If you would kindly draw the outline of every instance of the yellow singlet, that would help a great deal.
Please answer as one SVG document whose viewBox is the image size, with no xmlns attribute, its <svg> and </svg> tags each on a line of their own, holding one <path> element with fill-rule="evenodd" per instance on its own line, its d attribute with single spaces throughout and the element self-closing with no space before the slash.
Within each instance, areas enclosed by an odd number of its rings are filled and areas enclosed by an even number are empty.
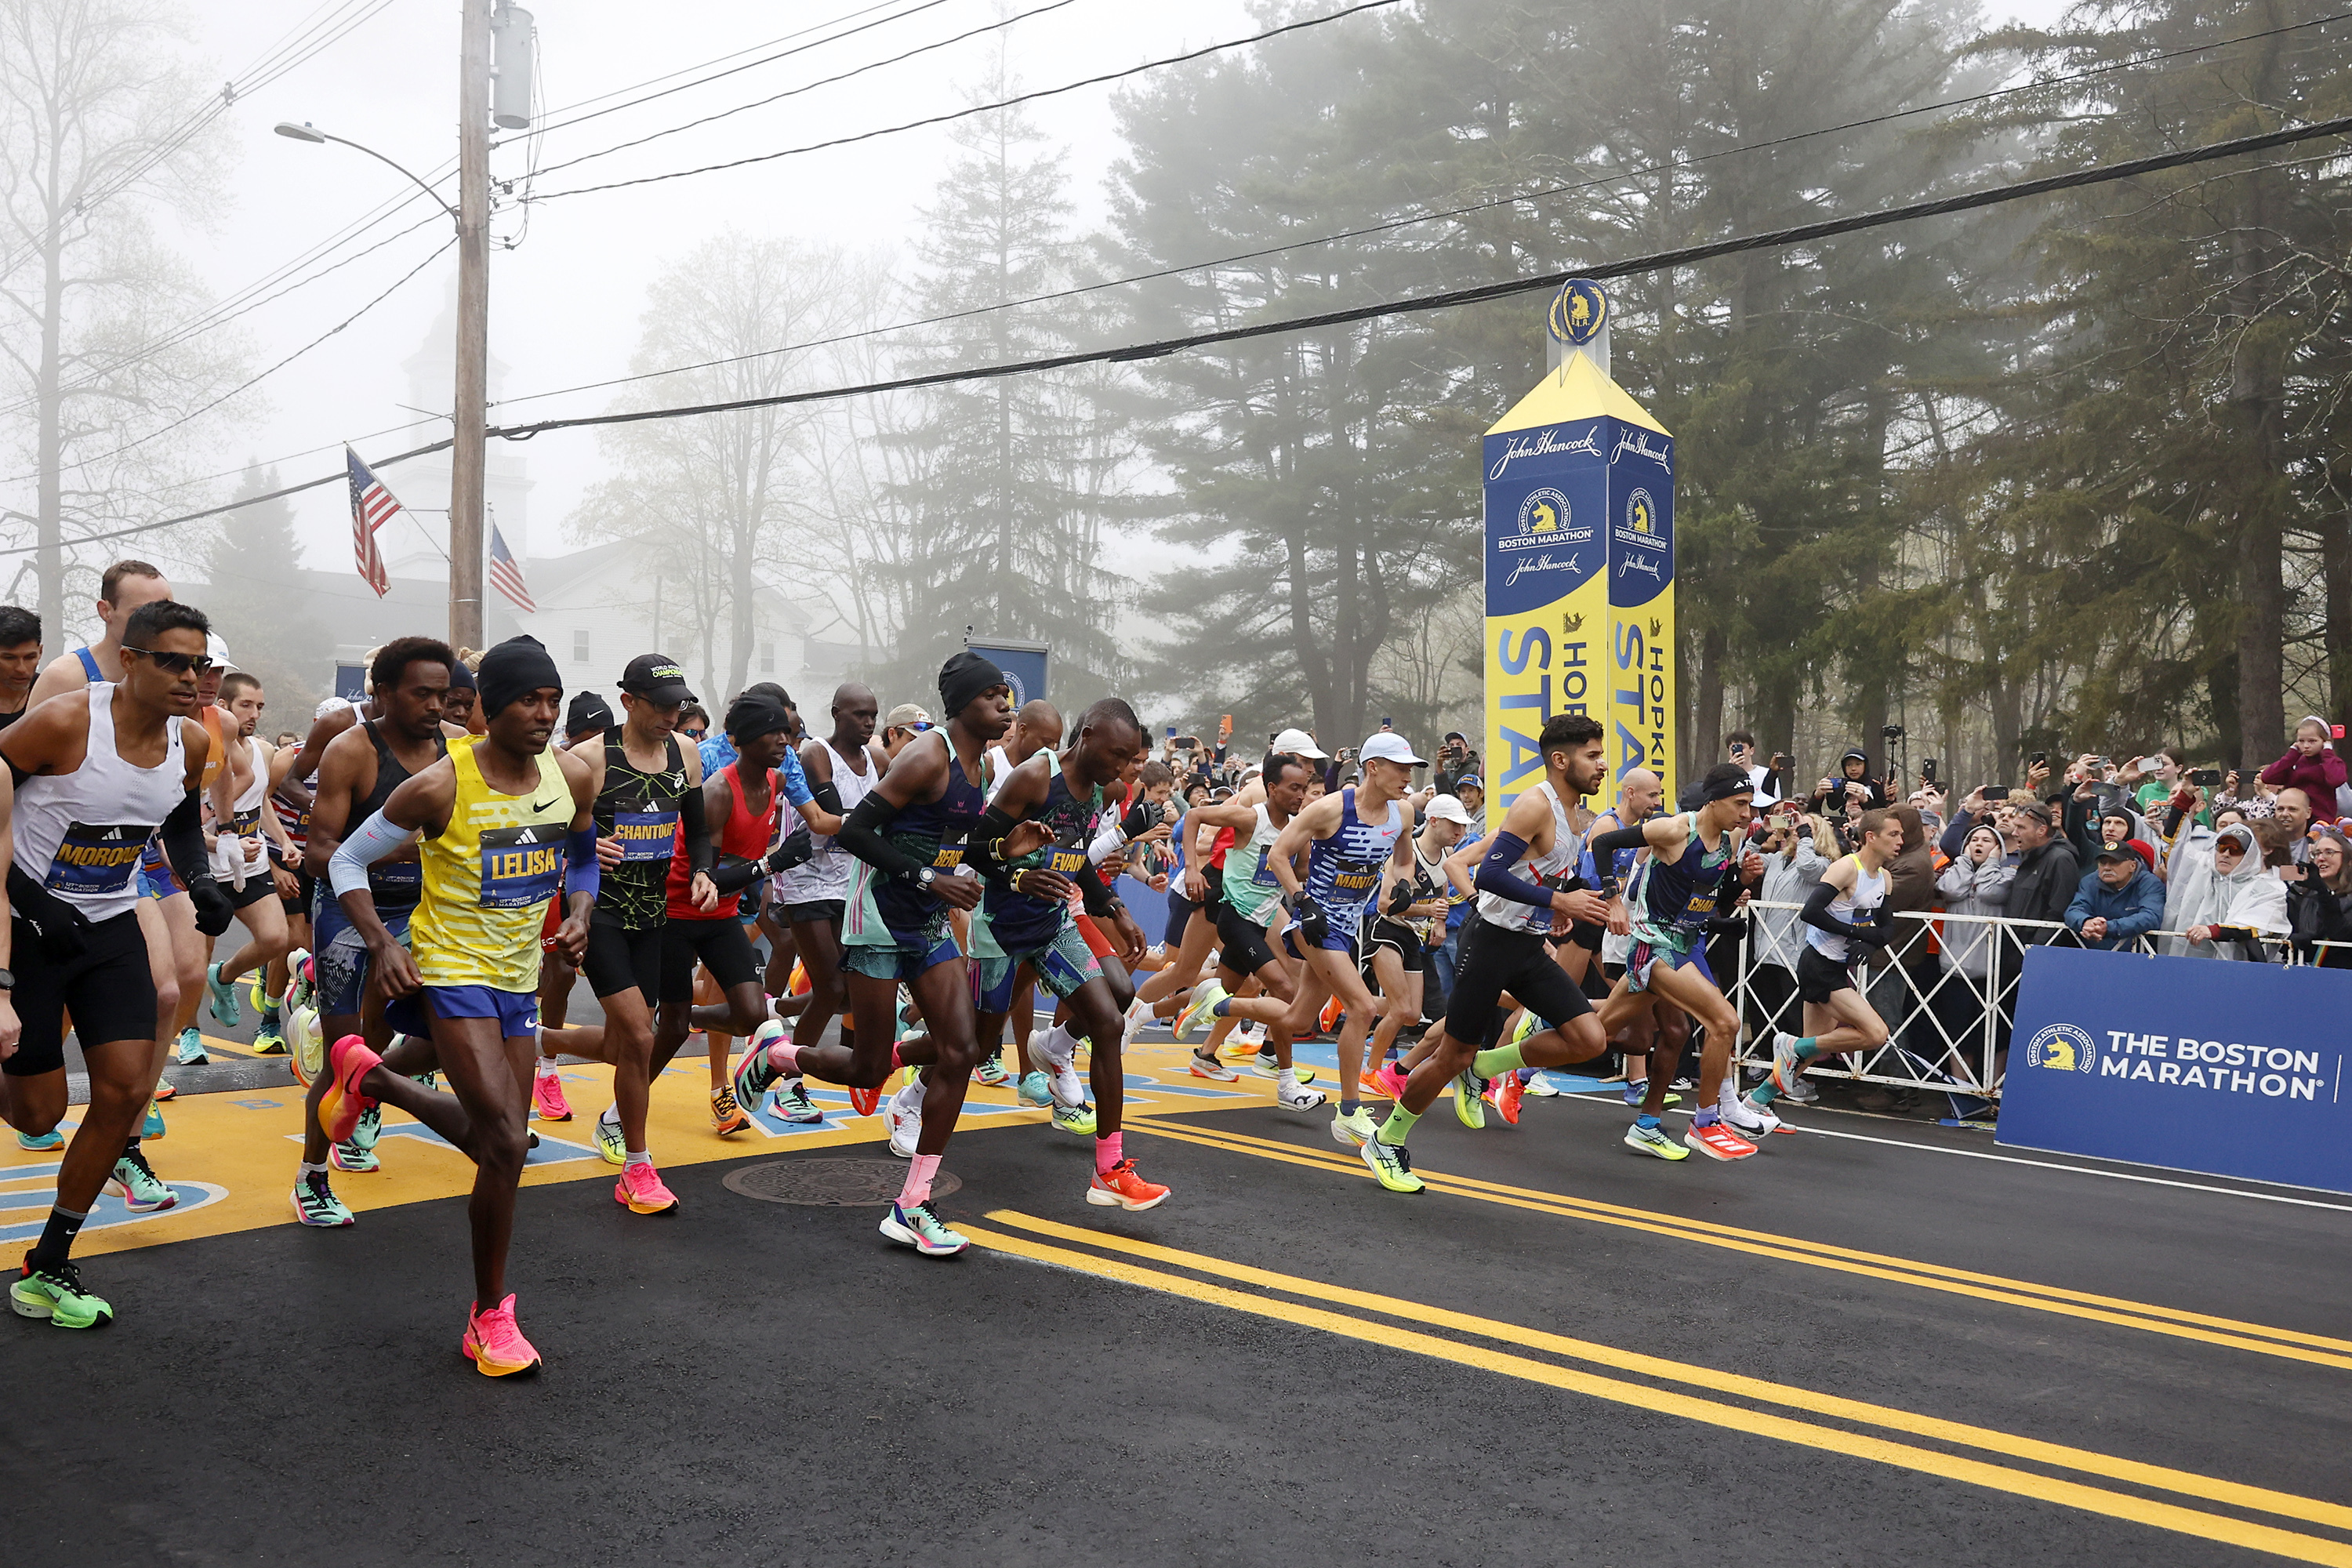
<svg viewBox="0 0 2352 1568">
<path fill-rule="evenodd" d="M 577 813 L 570 786 L 552 749 L 539 754 L 539 786 L 524 795 L 509 795 L 491 789 L 481 774 L 476 748 L 452 745 L 448 753 L 456 776 L 456 795 L 447 826 L 440 836 L 422 841 L 423 898 L 412 920 L 409 944 L 425 984 L 437 986 L 482 985 L 509 993 L 531 993 L 537 989 L 541 953 L 540 936 L 546 905 L 562 889 L 569 823 Z"/>
</svg>

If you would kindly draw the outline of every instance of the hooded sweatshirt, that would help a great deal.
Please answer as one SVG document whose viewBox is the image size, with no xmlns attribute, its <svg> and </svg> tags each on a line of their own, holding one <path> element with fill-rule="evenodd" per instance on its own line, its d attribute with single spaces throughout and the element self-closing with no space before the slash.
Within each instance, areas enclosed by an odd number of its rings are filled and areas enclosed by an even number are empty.
<svg viewBox="0 0 2352 1568">
<path fill-rule="evenodd" d="M 1948 915 L 2000 917 L 2004 912 L 2010 889 L 2017 868 L 2008 862 L 1999 833 L 1988 825 L 1970 828 L 1961 845 L 1962 851 L 1938 878 L 1937 888 Z M 2002 942 L 1999 927 L 1967 921 L 1942 922 L 1941 945 L 1956 968 L 1979 983 L 1987 977 L 1991 957 Z M 1990 854 L 1982 865 L 1974 864 L 1966 854 L 1968 844 L 1980 836 L 1990 842 Z"/>
<path fill-rule="evenodd" d="M 2290 787 L 2302 789 L 2310 801 L 2314 820 L 2327 823 L 2337 820 L 2337 791 L 2347 783 L 2347 763 L 2330 744 L 2310 759 L 2291 745 L 2284 756 L 2261 771 L 2260 781 L 2282 789 Z M 2298 732 L 2304 724 L 2316 724 L 2324 735 L 2329 732 L 2330 726 L 2317 716 L 2306 715 L 2297 725 Z"/>
</svg>

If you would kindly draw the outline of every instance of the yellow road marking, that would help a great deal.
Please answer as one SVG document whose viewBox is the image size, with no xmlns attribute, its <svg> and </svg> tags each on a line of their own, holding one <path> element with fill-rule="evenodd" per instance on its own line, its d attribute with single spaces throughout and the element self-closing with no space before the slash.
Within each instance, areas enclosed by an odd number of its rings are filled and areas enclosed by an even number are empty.
<svg viewBox="0 0 2352 1568">
<path fill-rule="evenodd" d="M 2352 1342 L 1996 1277 L 1591 1200 L 1418 1170 L 1433 1191 L 1603 1224 L 1874 1279 L 2289 1359 L 2352 1370 L 2352 1355 L 2315 1345 L 2352 1352 Z M 1151 1117 L 1136 1117 L 1128 1123 L 1138 1130 L 1213 1148 L 1364 1176 L 1360 1160 L 1218 1129 L 1177 1129 Z"/>
<path fill-rule="evenodd" d="M 995 1250 L 1388 1348 L 1401 1349 L 1627 1405 L 1971 1484 L 1995 1490 L 2304 1562 L 2352 1568 L 2352 1545 L 1951 1454 L 1591 1373 L 1319 1308 L 1275 1301 L 1234 1289 L 964 1224 L 958 1226 L 970 1239 Z"/>
<path fill-rule="evenodd" d="M 1478 1335 L 1637 1373 L 2000 1454 L 2335 1528 L 2352 1531 L 2352 1507 L 2106 1455 L 1650 1355 L 1411 1300 L 1355 1289 L 1001 1209 L 986 1215 L 992 1222 L 1313 1299 Z"/>
</svg>

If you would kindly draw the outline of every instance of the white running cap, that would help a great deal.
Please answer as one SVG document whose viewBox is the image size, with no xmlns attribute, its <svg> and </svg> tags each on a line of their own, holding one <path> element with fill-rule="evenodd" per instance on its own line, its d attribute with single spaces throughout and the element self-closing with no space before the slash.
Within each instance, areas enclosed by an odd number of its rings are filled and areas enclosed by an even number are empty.
<svg viewBox="0 0 2352 1568">
<path fill-rule="evenodd" d="M 1383 760 L 1410 766 L 1426 766 L 1425 760 L 1417 756 L 1402 737 L 1391 731 L 1383 731 L 1375 733 L 1367 739 L 1360 753 L 1360 761 Z"/>
<path fill-rule="evenodd" d="M 1455 795 L 1449 794 L 1438 794 L 1430 800 L 1425 808 L 1426 816 L 1431 818 L 1450 821 L 1467 827 L 1470 818 L 1466 809 Z"/>
<path fill-rule="evenodd" d="M 1312 737 L 1302 728 L 1285 729 L 1276 737 L 1271 751 L 1277 752 L 1286 752 L 1319 760 L 1328 760 L 1328 754 L 1318 748 Z"/>
</svg>

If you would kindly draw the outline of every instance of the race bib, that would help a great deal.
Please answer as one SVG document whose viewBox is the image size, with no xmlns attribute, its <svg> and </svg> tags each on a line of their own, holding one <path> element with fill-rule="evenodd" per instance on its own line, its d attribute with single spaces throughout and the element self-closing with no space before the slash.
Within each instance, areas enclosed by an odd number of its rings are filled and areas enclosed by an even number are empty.
<svg viewBox="0 0 2352 1568">
<path fill-rule="evenodd" d="M 558 894 L 566 861 L 562 827 L 541 824 L 484 830 L 480 836 L 480 907 L 487 909 L 522 909 L 545 901 Z"/>
<path fill-rule="evenodd" d="M 1066 878 L 1076 876 L 1087 862 L 1084 850 L 1065 848 L 1057 846 L 1049 847 L 1047 858 L 1043 868 Z"/>
<path fill-rule="evenodd" d="M 1261 849 L 1256 867 L 1252 879 L 1255 884 L 1265 886 L 1277 886 L 1277 880 L 1270 868 L 1270 847 Z"/>
<path fill-rule="evenodd" d="M 90 825 L 76 822 L 70 825 L 54 855 L 44 885 L 52 891 L 94 895 L 119 893 L 130 885 L 153 828 L 146 826 L 115 825 Z"/>
<path fill-rule="evenodd" d="M 1341 863 L 1337 868 L 1333 880 L 1335 889 L 1356 894 L 1367 894 L 1378 884 L 1379 869 L 1377 866 L 1367 867 L 1358 863 Z"/>
<path fill-rule="evenodd" d="M 932 863 L 934 868 L 942 870 L 951 870 L 961 866 L 964 854 L 964 846 L 961 844 L 940 846 Z"/>
<path fill-rule="evenodd" d="M 624 863 L 670 859 L 673 854 L 678 815 L 675 812 L 619 812 L 615 813 L 613 836 L 621 846 Z"/>
</svg>

